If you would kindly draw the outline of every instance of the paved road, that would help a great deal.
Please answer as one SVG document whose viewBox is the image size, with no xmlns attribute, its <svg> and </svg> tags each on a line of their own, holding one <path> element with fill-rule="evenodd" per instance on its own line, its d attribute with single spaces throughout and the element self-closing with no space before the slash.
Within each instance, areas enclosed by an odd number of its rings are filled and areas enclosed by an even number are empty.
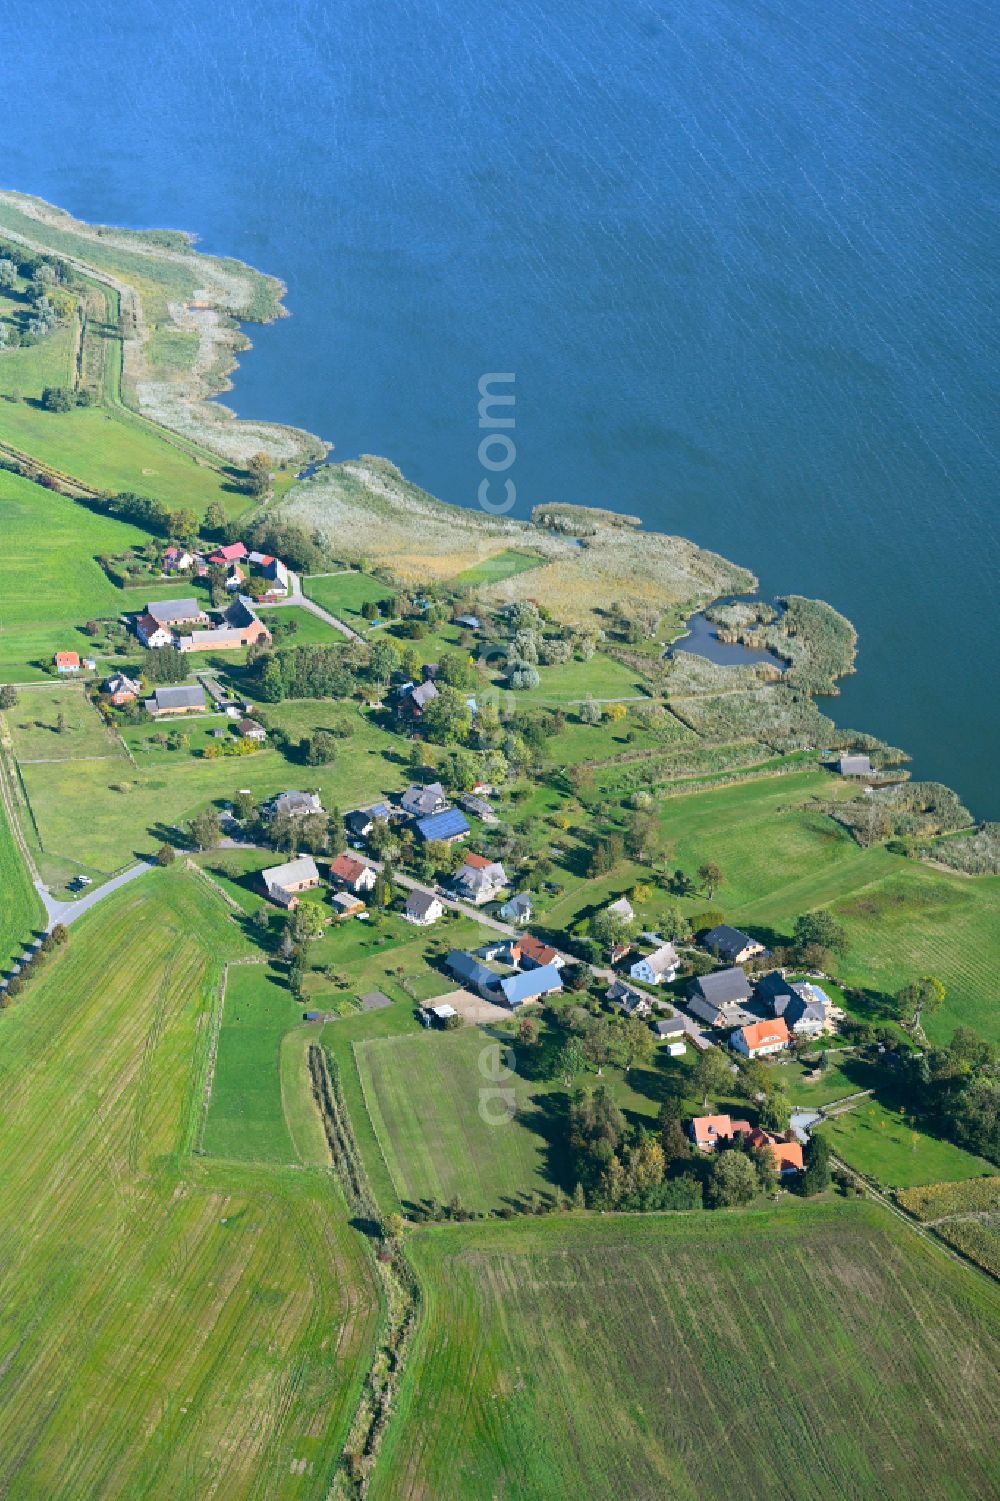
<svg viewBox="0 0 1000 1501">
<path fill-rule="evenodd" d="M 355 630 L 302 592 L 300 577 L 289 570 L 289 580 L 290 592 L 285 599 L 266 604 L 262 604 L 257 607 L 265 610 L 293 606 L 297 606 L 334 627 L 351 641 L 363 642 L 364 638 Z"/>
<path fill-rule="evenodd" d="M 131 882 L 154 867 L 152 862 L 142 860 L 102 885 L 73 901 L 61 901 L 51 896 L 46 886 L 38 878 L 33 882 L 46 910 L 47 922 L 46 932 L 59 923 L 69 925 L 114 891 Z"/>
</svg>

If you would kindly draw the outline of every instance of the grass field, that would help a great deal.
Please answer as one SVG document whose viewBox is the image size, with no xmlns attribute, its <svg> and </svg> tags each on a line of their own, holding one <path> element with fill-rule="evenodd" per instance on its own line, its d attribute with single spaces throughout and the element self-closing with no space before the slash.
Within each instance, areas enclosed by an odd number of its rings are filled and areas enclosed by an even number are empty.
<svg viewBox="0 0 1000 1501">
<path fill-rule="evenodd" d="M 506 1202 L 520 1202 L 534 1191 L 550 1195 L 553 1181 L 545 1139 L 538 1129 L 543 1115 L 527 1081 L 516 1074 L 503 1074 L 504 1055 L 500 1045 L 478 1027 L 456 1033 L 387 1038 L 355 1044 L 357 1066 L 371 1118 L 399 1198 L 404 1207 L 415 1207 L 432 1197 L 444 1204 L 457 1194 L 467 1209 L 496 1209 Z"/>
<path fill-rule="evenodd" d="M 41 904 L 32 886 L 27 869 L 11 829 L 4 805 L 0 800 L 0 888 L 2 895 L 0 902 L 0 974 L 5 973 L 11 961 L 20 954 L 26 942 L 42 926 L 44 917 Z"/>
<path fill-rule="evenodd" d="M 496 584 L 541 566 L 545 560 L 536 555 L 509 549 L 485 559 L 457 574 L 451 582 L 458 586 L 476 587 Z"/>
<path fill-rule="evenodd" d="M 868 1100 L 855 1109 L 829 1121 L 822 1128 L 833 1150 L 853 1168 L 887 1187 L 904 1189 L 948 1180 L 961 1181 L 997 1172 L 991 1163 L 947 1141 L 938 1139 L 916 1129 L 907 1119 L 876 1100 Z"/>
<path fill-rule="evenodd" d="M 296 1153 L 285 1117 L 281 1087 L 281 1048 L 283 1036 L 301 1020 L 302 1012 L 283 980 L 274 975 L 268 965 L 254 964 L 229 968 L 215 1072 L 202 1144 L 207 1154 L 244 1161 L 289 1164 L 296 1161 Z"/>
<path fill-rule="evenodd" d="M 190 1157 L 197 1134 L 221 957 L 245 948 L 239 931 L 208 886 L 176 868 L 144 877 L 75 926 L 67 949 L 19 1005 L 0 1017 L 0 1084 L 4 1098 L 0 1142 L 5 1166 L 0 1193 L 0 1259 L 5 1271 L 0 1314 L 0 1361 L 5 1373 L 0 1425 L 0 1490 L 19 1501 L 37 1497 L 240 1496 L 324 1498 L 368 1354 L 376 1303 L 361 1250 L 329 1174 L 317 1169 L 257 1168 Z M 307 1086 L 301 1069 L 293 1077 L 299 1115 Z"/>
<path fill-rule="evenodd" d="M 4 550 L 0 596 L 0 681 L 29 681 L 43 676 L 57 648 L 85 651 L 89 643 L 81 628 L 88 619 L 115 616 L 128 607 L 130 597 L 113 585 L 96 562 L 97 555 L 116 553 L 146 539 L 145 534 L 126 524 L 96 514 L 80 504 L 4 471 L 0 471 L 0 510 L 3 520 Z"/>
<path fill-rule="evenodd" d="M 394 592 L 390 586 L 361 572 L 348 572 L 308 577 L 303 582 L 303 588 L 307 595 L 339 618 L 346 618 L 357 627 L 359 621 L 363 621 L 361 610 L 364 603 L 374 602 L 391 597 Z"/>
<path fill-rule="evenodd" d="M 276 648 L 280 650 L 300 646 L 317 644 L 327 646 L 345 644 L 345 638 L 336 628 L 300 606 L 292 605 L 273 609 L 263 609 L 260 617 L 272 628 L 277 621 L 294 623 L 295 629 L 293 634 L 278 636 L 275 641 Z"/>
<path fill-rule="evenodd" d="M 946 1038 L 958 1023 L 969 1024 L 991 1039 L 1000 1039 L 1000 1013 L 995 1006 L 993 978 L 1000 963 L 1000 924 L 995 920 L 1000 878 L 952 876 L 890 854 L 881 848 L 862 849 L 818 807 L 840 789 L 826 773 L 808 772 L 732 785 L 716 791 L 666 798 L 661 805 L 663 832 L 671 847 L 670 863 L 692 872 L 706 859 L 719 863 L 725 877 L 712 905 L 722 907 L 728 920 L 780 941 L 788 939 L 796 914 L 829 906 L 846 925 L 849 949 L 837 965 L 838 978 L 876 993 L 891 993 L 922 973 L 938 974 L 949 991 L 944 1005 L 926 1024 L 932 1039 Z M 704 893 L 686 902 L 687 907 L 706 905 Z"/>
<path fill-rule="evenodd" d="M 289 788 L 302 787 L 319 790 L 327 806 L 347 808 L 405 784 L 405 771 L 388 762 L 382 752 L 394 744 L 392 737 L 363 717 L 327 700 L 268 705 L 267 722 L 283 726 L 296 740 L 316 728 L 342 724 L 347 714 L 352 732 L 333 764 L 313 768 L 291 760 L 271 745 L 246 758 L 207 760 L 200 754 L 207 730 L 228 723 L 221 716 L 195 717 L 165 728 L 192 736 L 189 749 L 160 749 L 151 738 L 164 728 L 143 726 L 125 731 L 136 765 L 123 760 L 29 759 L 20 768 L 40 843 L 39 861 L 45 875 L 57 881 L 78 870 L 93 875 L 109 874 L 138 854 L 154 851 L 175 826 L 184 824 L 206 805 L 232 798 L 237 788 L 248 787 L 262 799 Z M 14 717 L 26 718 L 27 691 Z M 91 816 L 81 821 L 79 808 L 87 807 Z M 87 709 L 98 724 L 96 711 Z"/>
<path fill-rule="evenodd" d="M 526 1501 L 663 1501 L 727 1501 L 739 1495 L 837 1501 L 844 1495 L 964 1500 L 995 1495 L 1000 1473 L 995 1437 L 1000 1417 L 998 1291 L 950 1260 L 874 1204 L 838 1202 L 732 1214 L 548 1220 L 418 1231 L 408 1243 L 426 1294 L 421 1326 L 371 1493 L 373 1501 L 408 1501 L 445 1494 L 454 1501 L 487 1501 L 504 1494 Z"/>
</svg>

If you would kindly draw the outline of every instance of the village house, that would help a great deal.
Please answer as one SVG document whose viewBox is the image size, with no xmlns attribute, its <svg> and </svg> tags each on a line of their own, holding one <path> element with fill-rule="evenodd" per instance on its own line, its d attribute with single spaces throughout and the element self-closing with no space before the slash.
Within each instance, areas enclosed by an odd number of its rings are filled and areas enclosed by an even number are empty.
<svg viewBox="0 0 1000 1501">
<path fill-rule="evenodd" d="M 743 970 L 739 966 L 697 977 L 688 987 L 688 1009 L 701 1020 L 713 1027 L 734 1026 L 742 1007 L 752 997 L 752 989 Z"/>
<path fill-rule="evenodd" d="M 174 641 L 173 632 L 167 627 L 158 623 L 151 614 L 144 612 L 135 617 L 135 628 L 137 636 L 143 645 L 151 649 L 160 649 L 172 646 Z"/>
<path fill-rule="evenodd" d="M 79 672 L 81 664 L 79 654 L 72 651 L 56 651 L 53 659 L 58 674 L 74 674 Z"/>
<path fill-rule="evenodd" d="M 862 778 L 872 777 L 875 773 L 869 756 L 864 754 L 842 754 L 837 763 L 837 769 L 840 775 L 847 777 Z"/>
<path fill-rule="evenodd" d="M 679 1016 L 675 1015 L 669 1018 L 659 1018 L 654 1023 L 654 1031 L 658 1039 L 673 1042 L 684 1039 L 686 1031 L 683 1021 Z"/>
<path fill-rule="evenodd" d="M 829 1023 L 830 999 L 821 988 L 805 981 L 789 982 L 776 971 L 763 977 L 754 987 L 755 999 L 775 1016 L 783 1019 L 791 1032 L 798 1036 L 814 1037 L 820 1035 Z"/>
<path fill-rule="evenodd" d="M 706 932 L 701 941 L 704 948 L 728 965 L 741 964 L 766 953 L 765 947 L 748 935 L 727 925 L 721 925 Z"/>
<path fill-rule="evenodd" d="M 266 730 L 259 722 L 245 717 L 237 723 L 237 733 L 240 737 L 259 744 L 266 740 Z"/>
<path fill-rule="evenodd" d="M 345 826 L 348 832 L 357 838 L 366 839 L 371 833 L 376 821 L 381 820 L 388 822 L 392 816 L 392 810 L 388 804 L 383 802 L 366 809 L 361 808 L 349 811 L 344 819 Z"/>
<path fill-rule="evenodd" d="M 736 1051 L 751 1059 L 772 1055 L 788 1048 L 791 1042 L 791 1036 L 787 1026 L 782 1018 L 749 1023 L 735 1031 L 730 1040 L 730 1046 Z"/>
<path fill-rule="evenodd" d="M 261 877 L 268 896 L 277 904 L 292 911 L 298 904 L 300 893 L 318 887 L 320 883 L 320 874 L 311 855 L 302 855 L 282 865 L 262 870 Z"/>
<path fill-rule="evenodd" d="M 162 570 L 164 574 L 173 575 L 190 571 L 195 561 L 195 554 L 172 545 L 165 549 L 162 561 Z"/>
<path fill-rule="evenodd" d="M 782 1178 L 804 1171 L 803 1146 L 797 1141 L 788 1141 L 767 1132 L 758 1127 L 750 1132 L 748 1140 L 751 1147 L 756 1150 L 766 1149 L 773 1158 L 775 1169 Z"/>
<path fill-rule="evenodd" d="M 233 563 L 228 568 L 224 582 L 224 587 L 227 592 L 234 593 L 239 591 L 243 586 L 246 580 L 246 575 L 238 563 Z"/>
<path fill-rule="evenodd" d="M 373 889 L 377 880 L 377 871 L 373 866 L 351 854 L 345 852 L 338 855 L 330 864 L 330 875 L 332 879 L 358 896 Z"/>
<path fill-rule="evenodd" d="M 278 816 L 296 817 L 316 813 L 322 813 L 324 810 L 319 796 L 314 793 L 305 793 L 295 790 L 289 790 L 277 796 L 266 806 L 265 813 L 268 819 Z"/>
<path fill-rule="evenodd" d="M 530 922 L 534 912 L 534 903 L 531 894 L 527 892 L 522 892 L 511 897 L 500 907 L 500 916 L 504 921 L 517 926 Z"/>
<path fill-rule="evenodd" d="M 409 893 L 402 915 L 405 920 L 416 926 L 430 926 L 443 916 L 444 908 L 438 897 L 431 892 L 415 889 Z"/>
<path fill-rule="evenodd" d="M 419 720 L 426 706 L 438 696 L 438 691 L 432 680 L 429 679 L 417 685 L 410 683 L 403 684 L 397 691 L 396 712 L 400 719 Z"/>
<path fill-rule="evenodd" d="M 264 598 L 269 603 L 286 596 L 289 588 L 290 581 L 288 569 L 281 559 L 252 550 L 248 556 L 248 561 L 258 572 L 268 585 Z"/>
<path fill-rule="evenodd" d="M 448 802 L 442 783 L 438 781 L 425 786 L 412 782 L 400 799 L 400 806 L 403 812 L 414 818 L 428 817 L 447 808 Z"/>
<path fill-rule="evenodd" d="M 530 933 L 524 933 L 511 943 L 512 961 L 519 963 L 522 968 L 527 969 L 552 966 L 561 969 L 565 963 L 563 956 L 554 948 Z"/>
<path fill-rule="evenodd" d="M 486 857 L 472 853 L 466 856 L 463 864 L 454 877 L 453 888 L 459 898 L 480 906 L 492 901 L 509 883 L 502 863 L 490 860 Z"/>
<path fill-rule="evenodd" d="M 679 958 L 672 944 L 667 943 L 657 948 L 654 952 L 635 961 L 630 968 L 632 978 L 654 985 L 668 983 L 675 978 L 679 967 Z"/>
<path fill-rule="evenodd" d="M 141 690 L 141 684 L 138 680 L 133 679 L 122 673 L 117 673 L 110 676 L 104 683 L 103 690 L 113 705 L 118 706 L 135 700 Z"/>
<path fill-rule="evenodd" d="M 630 923 L 635 920 L 635 912 L 627 897 L 623 896 L 606 907 L 606 912 L 625 921 Z"/>
<path fill-rule="evenodd" d="M 152 698 L 145 700 L 145 709 L 152 715 L 157 718 L 203 711 L 207 707 L 203 690 L 197 685 L 156 687 Z"/>
<path fill-rule="evenodd" d="M 729 1141 L 740 1135 L 749 1136 L 752 1129 L 748 1120 L 734 1120 L 727 1114 L 693 1118 L 690 1124 L 690 1134 L 697 1148 L 704 1152 L 714 1151 L 720 1141 Z"/>
<path fill-rule="evenodd" d="M 425 842 L 441 842 L 452 844 L 468 836 L 471 832 L 471 827 L 461 812 L 454 808 L 448 808 L 440 812 L 416 822 L 416 831 Z"/>
<path fill-rule="evenodd" d="M 605 992 L 605 998 L 610 1004 L 617 1005 L 626 1016 L 632 1016 L 642 1019 L 650 1015 L 652 1008 L 650 998 L 641 991 L 621 979 L 615 979 Z"/>
</svg>

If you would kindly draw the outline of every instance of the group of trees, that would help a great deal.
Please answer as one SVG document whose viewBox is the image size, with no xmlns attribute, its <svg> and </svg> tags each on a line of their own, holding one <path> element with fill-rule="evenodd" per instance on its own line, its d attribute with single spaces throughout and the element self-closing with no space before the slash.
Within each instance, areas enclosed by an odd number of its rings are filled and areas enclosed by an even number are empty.
<svg viewBox="0 0 1000 1501">
<path fill-rule="evenodd" d="M 20 256 L 14 247 L 0 244 L 0 289 L 10 292 L 16 289 L 19 276 L 25 280 L 24 302 L 15 322 L 0 322 L 0 348 L 34 344 L 46 336 L 55 325 L 72 314 L 75 303 L 67 289 L 74 278 L 70 268 L 62 261 Z M 43 402 L 48 410 L 67 410 L 75 403 L 72 392 L 65 391 L 69 400 L 66 406 L 50 406 Z"/>
<path fill-rule="evenodd" d="M 48 955 L 54 950 L 64 945 L 69 937 L 68 929 L 61 923 L 57 923 L 42 939 L 38 947 L 31 952 L 22 960 L 19 972 L 9 979 L 5 990 L 0 992 L 0 1007 L 7 1005 L 9 1001 L 16 998 L 44 964 Z"/>
<path fill-rule="evenodd" d="M 265 702 L 276 703 L 288 698 L 342 698 L 351 696 L 356 686 L 356 679 L 344 648 L 319 645 L 305 645 L 282 651 L 262 654 L 254 662 L 255 692 Z"/>
<path fill-rule="evenodd" d="M 898 1093 L 901 1105 L 934 1132 L 1000 1165 L 1000 1047 L 982 1040 L 970 1027 L 959 1027 L 948 1043 L 901 1055 L 891 1062 L 892 1075 L 887 1081 L 887 1089 Z M 872 1049 L 873 1062 L 893 1060 L 893 1054 L 878 1054 Z"/>
</svg>

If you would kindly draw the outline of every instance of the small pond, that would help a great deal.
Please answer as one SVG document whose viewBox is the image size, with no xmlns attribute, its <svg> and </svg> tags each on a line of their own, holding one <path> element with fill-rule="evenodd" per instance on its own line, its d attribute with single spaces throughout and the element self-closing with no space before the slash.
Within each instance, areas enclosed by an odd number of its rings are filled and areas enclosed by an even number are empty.
<svg viewBox="0 0 1000 1501">
<path fill-rule="evenodd" d="M 704 612 L 699 611 L 686 622 L 687 634 L 675 641 L 667 650 L 666 656 L 679 652 L 692 652 L 720 665 L 746 665 L 761 662 L 767 662 L 783 671 L 789 663 L 768 649 L 754 649 L 735 643 L 725 643 L 719 640 L 716 626 L 706 618 Z M 714 602 L 725 604 L 736 602 L 735 597 Z"/>
</svg>

